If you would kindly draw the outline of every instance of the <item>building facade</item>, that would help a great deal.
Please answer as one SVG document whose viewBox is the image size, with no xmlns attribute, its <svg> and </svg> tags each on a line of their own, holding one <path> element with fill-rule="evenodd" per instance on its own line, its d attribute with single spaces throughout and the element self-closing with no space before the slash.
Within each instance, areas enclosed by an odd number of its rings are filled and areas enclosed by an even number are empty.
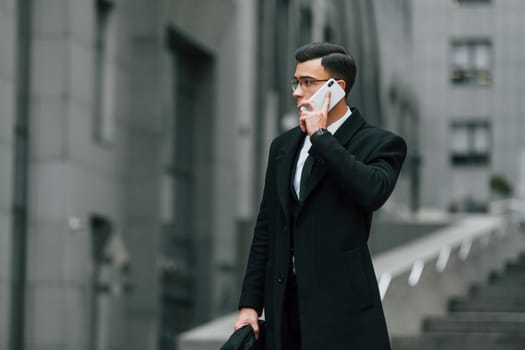
<svg viewBox="0 0 525 350">
<path fill-rule="evenodd" d="M 402 95 L 397 92 L 404 90 L 417 107 L 418 120 L 409 122 L 415 126 L 420 157 L 416 162 L 419 170 L 417 197 L 421 207 L 452 211 L 483 211 L 488 209 L 490 201 L 509 194 L 523 196 L 525 140 L 520 136 L 525 128 L 523 113 L 525 107 L 522 95 L 524 76 L 525 52 L 520 40 L 525 28 L 519 18 L 525 14 L 525 3 L 517 0 L 504 1 L 496 0 L 413 1 L 401 0 L 388 3 L 378 0 L 376 4 L 380 26 L 394 28 L 393 32 L 381 30 L 382 60 L 384 84 L 394 84 L 387 81 L 397 81 L 406 88 L 391 90 L 390 103 Z M 400 23 L 396 12 L 401 11 L 406 20 Z"/>
<path fill-rule="evenodd" d="M 395 216 L 411 214 L 418 211 L 421 205 L 421 160 L 420 145 L 421 112 L 414 82 L 417 76 L 413 71 L 414 51 L 414 46 L 411 39 L 414 31 L 412 23 L 413 14 L 411 0 L 388 1 L 376 0 L 374 5 L 377 21 L 378 35 L 381 102 L 383 109 L 384 126 L 404 137 L 408 146 L 407 158 L 404 165 L 394 193 L 387 203 L 386 208 L 393 212 Z"/>
<path fill-rule="evenodd" d="M 8 307 L 10 301 L 11 279 L 11 248 L 12 235 L 11 230 L 13 220 L 12 215 L 14 166 L 13 161 L 14 146 L 13 141 L 13 129 L 15 118 L 16 89 L 15 56 L 14 52 L 17 47 L 16 34 L 17 20 L 16 15 L 15 2 L 1 0 L 0 5 L 0 105 L 0 142 L 0 271 L 0 315 L 0 347 L 7 348 L 7 336 L 9 332 L 9 325 L 10 319 Z"/>
<path fill-rule="evenodd" d="M 294 70 L 293 52 L 298 46 L 313 40 L 328 40 L 344 44 L 356 57 L 360 73 L 349 103 L 358 106 L 374 125 L 384 123 L 380 100 L 378 42 L 373 8 L 368 0 L 277 0 L 273 1 L 141 0 L 0 0 L 0 311 L 0 336 L 0 349 L 141 349 L 172 348 L 179 332 L 235 309 L 261 189 L 269 144 L 276 135 L 295 124 L 296 113 L 289 86 Z"/>
</svg>

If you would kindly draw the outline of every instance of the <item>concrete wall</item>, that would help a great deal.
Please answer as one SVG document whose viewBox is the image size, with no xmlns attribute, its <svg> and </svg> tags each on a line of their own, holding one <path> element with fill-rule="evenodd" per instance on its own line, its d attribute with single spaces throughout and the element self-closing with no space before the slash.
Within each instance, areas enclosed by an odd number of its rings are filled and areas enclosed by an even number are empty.
<svg viewBox="0 0 525 350">
<path fill-rule="evenodd" d="M 123 190 L 122 149 L 124 134 L 119 127 L 109 143 L 100 143 L 93 138 L 93 126 L 96 107 L 95 94 L 95 12 L 93 2 L 57 0 L 34 1 L 30 99 L 31 97 L 29 189 L 28 276 L 26 306 L 27 311 L 26 342 L 33 349 L 85 348 L 90 343 L 91 249 L 91 233 L 87 222 L 91 214 L 105 215 L 120 230 L 123 226 L 121 201 Z M 126 115 L 122 107 L 127 100 L 125 75 L 128 52 L 125 46 L 128 41 L 121 36 L 128 17 L 126 9 L 119 3 L 114 10 L 108 30 L 108 56 L 106 73 L 115 76 L 115 85 L 108 88 L 116 107 L 113 111 L 116 121 Z M 109 348 L 118 346 L 120 334 L 113 328 L 106 335 L 97 328 L 98 340 Z M 107 309 L 118 308 L 119 300 L 105 304 Z M 96 325 L 106 324 L 103 313 L 99 313 Z M 118 319 L 113 321 L 114 326 L 120 323 Z"/>
<path fill-rule="evenodd" d="M 391 1 L 378 0 L 373 2 L 375 10 L 379 45 L 379 63 L 381 100 L 383 111 L 384 126 L 389 129 L 404 137 L 408 146 L 408 154 L 395 190 L 387 204 L 391 211 L 395 213 L 405 213 L 409 210 L 417 210 L 420 187 L 417 185 L 418 167 L 415 161 L 419 155 L 419 132 L 420 118 L 418 101 L 415 94 L 417 77 L 414 73 L 413 67 L 414 57 L 414 48 L 412 40 L 413 32 L 411 4 L 411 0 Z"/>
<path fill-rule="evenodd" d="M 119 127 L 125 131 L 126 138 L 123 144 L 122 175 L 124 191 L 119 199 L 124 212 L 123 235 L 129 248 L 131 263 L 131 273 L 130 280 L 134 291 L 125 299 L 125 308 L 120 315 L 124 322 L 120 326 L 115 318 L 110 323 L 112 327 L 118 327 L 122 334 L 119 345 L 129 349 L 155 349 L 158 345 L 160 308 L 159 269 L 159 248 L 161 233 L 160 183 L 162 166 L 162 151 L 166 113 L 166 92 L 161 90 L 166 87 L 162 78 L 168 71 L 162 56 L 166 49 L 163 39 L 162 24 L 161 20 L 163 11 L 162 3 L 155 1 L 136 0 L 129 2 L 120 2 L 127 10 L 129 16 L 126 29 L 129 51 L 118 52 L 123 55 L 127 53 L 125 70 L 129 95 L 129 99 L 124 102 L 124 114 Z"/>
<path fill-rule="evenodd" d="M 105 74 L 111 76 L 111 84 L 102 97 L 109 101 L 114 124 L 108 139 L 101 142 L 93 137 L 94 118 L 97 112 L 97 28 L 94 2 L 57 0 L 34 1 L 32 45 L 30 107 L 31 114 L 28 266 L 26 343 L 32 348 L 86 348 L 91 340 L 103 348 L 156 348 L 159 334 L 160 277 L 159 262 L 162 201 L 163 148 L 167 137 L 166 128 L 173 115 L 172 57 L 166 42 L 166 29 L 171 26 L 195 46 L 211 55 L 213 70 L 200 82 L 211 86 L 211 93 L 205 93 L 197 103 L 210 113 L 198 121 L 200 130 L 197 141 L 207 146 L 198 149 L 198 203 L 204 203 L 196 220 L 195 240 L 213 247 L 210 254 L 198 258 L 208 266 L 208 276 L 197 275 L 201 316 L 206 318 L 231 309 L 236 304 L 238 291 L 237 226 L 240 220 L 250 221 L 254 213 L 253 167 L 245 166 L 254 160 L 252 141 L 255 133 L 253 119 L 255 43 L 254 37 L 256 3 L 252 2 L 188 2 L 114 1 L 107 28 Z M 2 103 L 0 148 L 2 204 L 0 208 L 1 239 L 0 302 L 7 309 L 9 258 L 10 209 L 12 157 L 11 145 L 14 107 L 15 15 L 14 2 L 0 2 L 2 34 L 0 61 L 0 96 Z M 110 294 L 97 295 L 96 340 L 90 330 L 92 286 L 91 234 L 89 220 L 91 213 L 107 217 L 122 235 L 130 256 L 132 294 L 120 297 Z M 7 313 L 2 313 L 0 332 L 2 344 L 7 341 L 5 334 L 9 326 Z M 104 278 L 112 274 L 104 269 Z"/>
<path fill-rule="evenodd" d="M 0 112 L 0 311 L 0 349 L 7 349 L 9 326 L 8 320 L 9 316 L 9 291 L 11 278 L 10 274 L 11 264 L 11 220 L 13 177 L 13 132 L 15 116 L 16 88 L 15 62 L 16 42 L 16 28 L 17 22 L 16 17 L 15 0 L 1 0 L 0 5 Z"/>
<path fill-rule="evenodd" d="M 368 242 L 368 246 L 372 255 L 376 255 L 407 243 L 414 240 L 424 237 L 445 226 L 450 223 L 450 219 L 437 221 L 415 221 L 398 221 L 382 219 L 380 215 L 379 217 L 374 217 Z"/>
</svg>

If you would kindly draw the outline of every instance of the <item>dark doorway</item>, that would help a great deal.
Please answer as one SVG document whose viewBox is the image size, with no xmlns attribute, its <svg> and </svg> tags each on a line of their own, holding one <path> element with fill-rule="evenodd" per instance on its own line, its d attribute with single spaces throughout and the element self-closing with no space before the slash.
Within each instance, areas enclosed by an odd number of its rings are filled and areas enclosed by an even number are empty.
<svg viewBox="0 0 525 350">
<path fill-rule="evenodd" d="M 171 28 L 167 31 L 171 65 L 172 113 L 166 135 L 164 181 L 161 187 L 162 197 L 166 199 L 164 204 L 163 235 L 161 251 L 162 270 L 161 279 L 161 310 L 162 316 L 160 348 L 173 350 L 176 346 L 175 337 L 182 332 L 198 324 L 207 320 L 209 307 L 209 274 L 211 262 L 210 251 L 211 231 L 210 227 L 211 217 L 211 151 L 213 117 L 212 113 L 213 61 L 212 56 L 189 41 Z"/>
</svg>

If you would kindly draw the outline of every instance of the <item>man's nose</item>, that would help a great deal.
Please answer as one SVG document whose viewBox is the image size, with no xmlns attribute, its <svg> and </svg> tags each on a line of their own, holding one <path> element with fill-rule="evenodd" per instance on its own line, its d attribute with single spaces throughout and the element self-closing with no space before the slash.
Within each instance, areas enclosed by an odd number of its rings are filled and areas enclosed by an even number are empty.
<svg viewBox="0 0 525 350">
<path fill-rule="evenodd" d="M 295 97 L 302 97 L 303 95 L 303 93 L 302 88 L 300 84 L 298 84 L 298 86 L 293 91 L 292 95 Z"/>
</svg>

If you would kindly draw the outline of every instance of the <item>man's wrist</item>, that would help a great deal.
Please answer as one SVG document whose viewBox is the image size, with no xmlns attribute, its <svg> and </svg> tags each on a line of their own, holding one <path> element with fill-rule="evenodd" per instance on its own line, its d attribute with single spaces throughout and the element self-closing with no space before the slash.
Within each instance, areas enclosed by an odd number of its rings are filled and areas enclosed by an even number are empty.
<svg viewBox="0 0 525 350">
<path fill-rule="evenodd" d="M 327 134 L 331 133 L 325 128 L 320 128 L 318 129 L 312 133 L 310 137 L 313 138 L 318 137 Z"/>
</svg>

